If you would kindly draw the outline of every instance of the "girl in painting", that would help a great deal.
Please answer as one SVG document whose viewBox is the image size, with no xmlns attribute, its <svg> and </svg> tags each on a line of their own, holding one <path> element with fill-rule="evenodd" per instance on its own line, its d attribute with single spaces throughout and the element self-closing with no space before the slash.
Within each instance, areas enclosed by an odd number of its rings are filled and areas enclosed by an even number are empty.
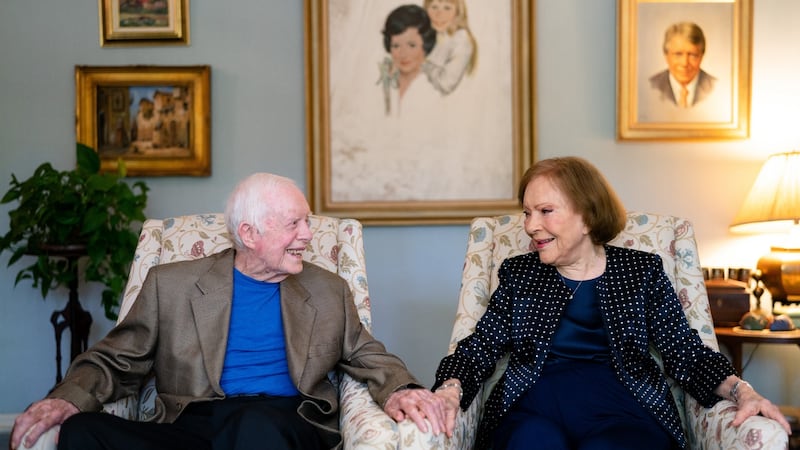
<svg viewBox="0 0 800 450">
<path fill-rule="evenodd" d="M 432 25 L 437 32 L 436 45 L 429 55 L 423 68 L 429 80 L 439 92 L 446 95 L 451 93 L 458 85 L 465 74 L 470 75 L 474 70 L 477 63 L 477 45 L 468 24 L 465 0 L 425 0 L 424 6 L 431 20 Z"/>
<path fill-rule="evenodd" d="M 393 10 L 387 17 L 383 31 L 383 42 L 385 50 L 390 54 L 381 65 L 381 77 L 379 81 L 382 85 L 386 115 L 400 115 L 401 102 L 407 102 L 409 98 L 423 100 L 434 96 L 432 91 L 428 91 L 428 83 L 414 83 L 422 71 L 423 64 L 436 43 L 436 31 L 432 28 L 430 20 L 424 9 L 416 5 L 403 5 Z"/>
</svg>

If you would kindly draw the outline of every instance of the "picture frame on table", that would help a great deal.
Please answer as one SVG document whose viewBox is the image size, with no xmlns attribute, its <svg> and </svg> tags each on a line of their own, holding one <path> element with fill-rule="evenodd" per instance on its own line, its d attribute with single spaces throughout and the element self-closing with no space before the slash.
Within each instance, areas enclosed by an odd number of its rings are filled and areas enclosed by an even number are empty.
<svg viewBox="0 0 800 450">
<path fill-rule="evenodd" d="M 158 45 L 189 45 L 189 0 L 98 0 L 100 46 L 135 46 Z"/>
<path fill-rule="evenodd" d="M 312 210 L 318 214 L 356 218 L 367 224 L 391 225 L 467 223 L 476 216 L 497 215 L 518 210 L 517 185 L 523 173 L 535 161 L 534 54 L 534 1 L 521 0 L 464 0 L 469 19 L 459 26 L 444 23 L 428 14 L 425 1 L 305 0 L 305 32 L 307 111 L 307 184 Z M 420 43 L 410 61 L 392 58 L 392 49 L 399 50 L 398 35 L 407 31 Z"/>
<path fill-rule="evenodd" d="M 193 66 L 75 66 L 76 94 L 76 140 L 95 149 L 101 158 L 101 171 L 117 172 L 119 160 L 124 161 L 128 176 L 166 176 L 170 175 L 209 176 L 211 171 L 210 136 L 210 65 Z"/>
<path fill-rule="evenodd" d="M 752 20 L 753 0 L 716 0 L 712 2 L 701 0 L 618 0 L 618 38 L 617 137 L 621 140 L 665 140 L 742 139 L 749 137 L 751 84 Z"/>
</svg>

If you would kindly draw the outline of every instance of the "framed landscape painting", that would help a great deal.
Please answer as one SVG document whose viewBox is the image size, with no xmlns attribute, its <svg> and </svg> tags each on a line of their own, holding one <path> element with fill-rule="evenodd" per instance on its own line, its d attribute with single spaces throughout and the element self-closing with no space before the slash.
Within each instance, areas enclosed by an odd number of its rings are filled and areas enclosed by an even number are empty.
<svg viewBox="0 0 800 450">
<path fill-rule="evenodd" d="M 76 140 L 95 149 L 101 158 L 101 171 L 116 171 L 120 160 L 124 160 L 128 175 L 136 176 L 152 176 L 175 175 L 210 176 L 210 66 L 76 66 Z"/>
<path fill-rule="evenodd" d="M 98 0 L 100 35 L 100 46 L 151 45 L 189 45 L 189 0 Z"/>
<path fill-rule="evenodd" d="M 458 0 L 449 15 L 437 8 L 445 2 L 390 0 L 305 0 L 306 50 L 308 192 L 314 213 L 353 218 L 372 224 L 466 223 L 475 216 L 502 214 L 519 209 L 516 198 L 517 181 L 535 158 L 533 1 L 519 0 Z"/>
<path fill-rule="evenodd" d="M 618 0 L 618 139 L 741 139 L 749 136 L 752 29 L 752 0 Z"/>
</svg>

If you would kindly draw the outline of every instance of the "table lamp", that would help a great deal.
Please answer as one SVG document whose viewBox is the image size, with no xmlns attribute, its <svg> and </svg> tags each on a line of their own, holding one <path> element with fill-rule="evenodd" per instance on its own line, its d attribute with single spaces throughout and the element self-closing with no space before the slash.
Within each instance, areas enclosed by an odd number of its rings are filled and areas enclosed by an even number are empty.
<svg viewBox="0 0 800 450">
<path fill-rule="evenodd" d="M 784 303 L 800 302 L 800 152 L 794 151 L 770 156 L 763 166 L 744 203 L 730 226 L 731 231 L 747 233 L 785 233 L 785 238 L 771 247 L 771 252 L 758 259 L 757 268 L 761 272 L 764 285 L 769 291 L 773 300 Z"/>
</svg>

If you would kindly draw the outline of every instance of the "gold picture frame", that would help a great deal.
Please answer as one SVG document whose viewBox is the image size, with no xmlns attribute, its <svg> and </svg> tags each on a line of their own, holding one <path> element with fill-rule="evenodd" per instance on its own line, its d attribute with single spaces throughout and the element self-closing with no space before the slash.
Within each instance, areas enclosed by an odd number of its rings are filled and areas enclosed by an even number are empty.
<svg viewBox="0 0 800 450">
<path fill-rule="evenodd" d="M 98 0 L 100 46 L 183 45 L 189 45 L 189 0 L 152 0 L 136 1 L 114 0 Z"/>
<path fill-rule="evenodd" d="M 621 140 L 672 140 L 743 139 L 749 137 L 750 115 L 752 26 L 752 0 L 618 0 L 618 58 L 617 137 Z M 667 37 L 677 34 L 680 41 L 694 46 L 694 51 L 676 48 L 668 52 Z M 687 90 L 680 89 L 681 83 L 690 78 Z M 688 64 L 680 59 L 684 55 L 692 59 Z M 679 98 L 679 90 L 683 92 L 684 101 Z"/>
<path fill-rule="evenodd" d="M 504 214 L 518 209 L 517 183 L 535 159 L 534 56 L 534 2 L 530 0 L 466 0 L 473 48 L 477 61 L 455 86 L 436 85 L 430 71 L 414 80 L 417 97 L 412 97 L 410 87 L 399 114 L 391 109 L 392 88 L 389 45 L 382 33 L 388 14 L 408 1 L 336 0 L 305 0 L 306 103 L 307 119 L 307 178 L 309 199 L 314 213 L 358 219 L 367 224 L 391 225 L 467 223 L 476 216 Z M 435 45 L 424 62 L 431 65 Z M 411 99 L 416 98 L 421 102 L 413 109 Z"/>
<path fill-rule="evenodd" d="M 95 149 L 101 157 L 101 171 L 116 171 L 120 159 L 124 161 L 128 174 L 134 176 L 160 176 L 175 175 L 210 176 L 210 66 L 75 66 L 76 92 L 76 140 Z"/>
</svg>

